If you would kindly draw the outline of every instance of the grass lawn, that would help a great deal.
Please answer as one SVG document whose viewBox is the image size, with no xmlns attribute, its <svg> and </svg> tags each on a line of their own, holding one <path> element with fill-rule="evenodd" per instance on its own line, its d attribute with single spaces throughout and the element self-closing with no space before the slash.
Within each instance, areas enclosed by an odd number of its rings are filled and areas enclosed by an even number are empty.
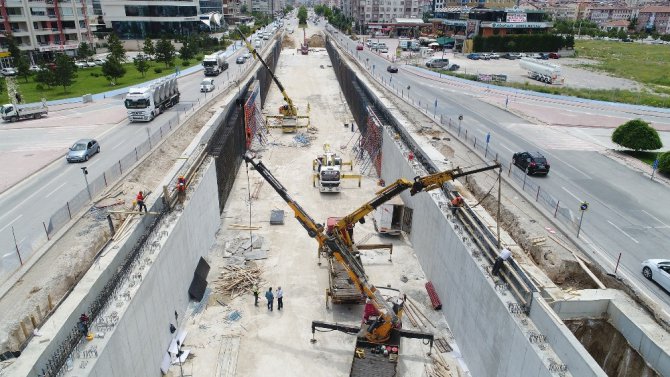
<svg viewBox="0 0 670 377">
<path fill-rule="evenodd" d="M 666 45 L 650 45 L 638 43 L 626 43 L 613 41 L 595 40 L 575 40 L 575 49 L 579 57 L 590 58 L 598 61 L 598 63 L 589 67 L 609 73 L 614 76 L 626 78 L 652 86 L 657 91 L 670 94 L 670 47 Z"/>
<path fill-rule="evenodd" d="M 660 157 L 660 153 L 658 152 L 640 151 L 625 151 L 624 153 L 641 161 L 651 166 L 656 159 L 656 158 Z"/>
<path fill-rule="evenodd" d="M 132 62 L 124 64 L 127 73 L 122 78 L 117 81 L 115 86 L 111 86 L 109 82 L 102 74 L 102 68 L 99 66 L 95 67 L 78 69 L 72 86 L 67 87 L 67 92 L 61 87 L 44 88 L 44 90 L 37 90 L 38 83 L 34 82 L 33 76 L 29 77 L 28 82 L 21 78 L 16 79 L 25 103 L 37 102 L 44 98 L 47 100 L 54 100 L 73 97 L 78 97 L 84 94 L 95 94 L 144 82 L 175 73 L 174 67 L 166 68 L 164 63 L 150 62 L 150 67 L 144 77 L 137 70 Z M 191 66 L 200 64 L 202 57 L 199 56 L 191 61 Z M 162 68 L 162 73 L 156 73 L 153 68 Z M 98 73 L 99 77 L 91 76 Z M 2 92 L 6 93 L 6 89 Z"/>
</svg>

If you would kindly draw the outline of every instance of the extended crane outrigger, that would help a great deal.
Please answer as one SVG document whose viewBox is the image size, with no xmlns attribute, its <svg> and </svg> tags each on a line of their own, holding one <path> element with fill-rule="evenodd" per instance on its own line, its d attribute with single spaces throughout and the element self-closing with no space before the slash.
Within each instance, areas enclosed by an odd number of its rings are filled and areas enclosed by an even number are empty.
<svg viewBox="0 0 670 377">
<path fill-rule="evenodd" d="M 429 191 L 439 188 L 445 183 L 459 177 L 500 167 L 498 163 L 473 170 L 465 171 L 459 168 L 415 178 L 413 182 L 402 178 L 377 193 L 376 197 L 345 217 L 338 221 L 337 229 L 327 235 L 324 231 L 324 226 L 318 223 L 289 195 L 286 189 L 265 166 L 262 162 L 255 162 L 252 155 L 245 153 L 244 158 L 247 164 L 251 164 L 286 202 L 293 211 L 297 220 L 306 230 L 309 236 L 316 239 L 319 244 L 319 249 L 324 250 L 335 258 L 346 269 L 347 273 L 358 289 L 368 297 L 379 314 L 378 318 L 366 329 L 353 326 L 317 321 L 312 321 L 312 333 L 318 328 L 333 329 L 347 333 L 356 334 L 362 332 L 359 339 L 372 344 L 382 344 L 391 340 L 395 343 L 401 337 L 425 339 L 429 340 L 432 349 L 433 334 L 424 333 L 401 329 L 401 320 L 404 302 L 397 302 L 391 305 L 386 301 L 382 295 L 368 279 L 361 264 L 354 256 L 352 252 L 352 241 L 345 230 L 347 226 L 363 219 L 365 215 L 369 213 L 382 204 L 406 190 L 410 189 L 411 196 L 423 191 Z"/>
<path fill-rule="evenodd" d="M 251 44 L 239 28 L 237 28 L 237 32 L 239 33 L 247 48 L 255 59 L 261 62 L 261 63 L 269 73 L 275 83 L 280 91 L 286 104 L 278 108 L 281 115 L 273 116 L 266 116 L 269 118 L 278 118 L 282 121 L 281 126 L 282 132 L 287 133 L 297 132 L 297 128 L 304 128 L 310 126 L 310 120 L 309 115 L 298 115 L 297 109 L 293 103 L 292 99 L 287 94 L 285 89 L 276 76 L 254 47 Z M 299 119 L 307 119 L 307 125 L 299 125 Z M 275 128 L 274 126 L 268 125 L 269 128 Z"/>
</svg>

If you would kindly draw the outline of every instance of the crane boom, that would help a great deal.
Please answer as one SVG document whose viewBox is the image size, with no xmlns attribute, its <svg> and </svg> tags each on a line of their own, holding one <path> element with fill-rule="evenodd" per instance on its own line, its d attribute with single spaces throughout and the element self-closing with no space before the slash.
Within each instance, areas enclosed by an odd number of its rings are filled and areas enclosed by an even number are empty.
<svg viewBox="0 0 670 377">
<path fill-rule="evenodd" d="M 367 340 L 374 343 L 386 342 L 390 337 L 393 330 L 401 327 L 402 305 L 392 306 L 386 301 L 382 295 L 368 279 L 360 262 L 354 257 L 352 242 L 347 232 L 339 231 L 349 224 L 362 220 L 364 216 L 385 202 L 398 195 L 409 188 L 412 195 L 422 191 L 429 191 L 440 187 L 446 182 L 465 175 L 497 168 L 500 164 L 488 165 L 482 168 L 465 171 L 459 168 L 415 178 L 413 182 L 402 178 L 386 188 L 378 192 L 376 197 L 359 208 L 338 222 L 339 229 L 326 235 L 323 225 L 316 222 L 288 193 L 286 189 L 265 166 L 262 162 L 256 162 L 251 154 L 247 153 L 244 157 L 245 162 L 252 165 L 261 175 L 286 202 L 293 211 L 296 219 L 307 231 L 310 237 L 315 238 L 319 244 L 320 248 L 326 251 L 342 265 L 350 278 L 361 292 L 367 296 L 379 313 L 378 319 L 366 329 L 364 336 Z"/>
<path fill-rule="evenodd" d="M 270 68 L 257 51 L 246 38 L 246 37 L 238 27 L 237 29 L 238 33 L 239 33 L 247 47 L 255 59 L 259 60 L 269 73 L 275 83 L 280 91 L 284 99 L 288 106 L 288 111 L 286 115 L 291 116 L 297 116 L 297 109 L 294 105 L 293 102 L 287 94 L 283 86 Z"/>
</svg>

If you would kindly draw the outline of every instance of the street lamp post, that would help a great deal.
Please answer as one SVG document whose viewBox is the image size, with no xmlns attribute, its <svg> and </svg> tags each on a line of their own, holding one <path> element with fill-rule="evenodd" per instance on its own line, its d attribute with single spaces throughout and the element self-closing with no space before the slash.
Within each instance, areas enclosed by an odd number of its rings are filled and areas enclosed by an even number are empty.
<svg viewBox="0 0 670 377">
<path fill-rule="evenodd" d="M 89 184 L 87 178 L 88 173 L 87 168 L 88 167 L 81 167 L 81 169 L 83 173 L 85 181 L 88 194 L 90 200 L 92 201 L 92 196 L 90 190 Z"/>
</svg>

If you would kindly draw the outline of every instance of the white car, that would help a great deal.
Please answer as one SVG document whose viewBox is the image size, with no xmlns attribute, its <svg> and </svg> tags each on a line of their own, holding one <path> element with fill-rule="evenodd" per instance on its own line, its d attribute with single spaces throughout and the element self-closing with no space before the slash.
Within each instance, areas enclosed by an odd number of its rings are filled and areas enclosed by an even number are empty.
<svg viewBox="0 0 670 377">
<path fill-rule="evenodd" d="M 95 59 L 93 62 L 97 65 L 101 66 L 105 64 L 106 60 L 101 58 L 97 58 L 99 59 Z"/>
<path fill-rule="evenodd" d="M 386 47 L 382 47 L 378 49 L 378 52 L 381 53 L 388 53 L 388 49 Z"/>
<path fill-rule="evenodd" d="M 642 274 L 644 277 L 657 283 L 664 289 L 670 292 L 670 260 L 666 259 L 649 259 L 641 262 L 642 268 Z"/>
<path fill-rule="evenodd" d="M 205 78 L 201 83 L 200 87 L 200 91 L 203 92 L 210 92 L 214 90 L 215 88 L 214 79 L 212 78 Z"/>
<path fill-rule="evenodd" d="M 31 65 L 29 69 L 29 71 L 34 72 L 39 72 L 43 70 L 44 69 L 36 65 Z"/>
<path fill-rule="evenodd" d="M 95 67 L 97 64 L 93 61 L 87 61 L 86 63 L 88 67 Z"/>
<path fill-rule="evenodd" d="M 0 70 L 0 74 L 1 74 L 4 76 L 13 76 L 17 75 L 17 71 L 13 68 L 9 67 L 10 68 L 3 68 Z"/>
<path fill-rule="evenodd" d="M 77 68 L 86 68 L 88 67 L 88 63 L 87 65 L 86 61 L 77 61 L 74 63 Z"/>
</svg>

